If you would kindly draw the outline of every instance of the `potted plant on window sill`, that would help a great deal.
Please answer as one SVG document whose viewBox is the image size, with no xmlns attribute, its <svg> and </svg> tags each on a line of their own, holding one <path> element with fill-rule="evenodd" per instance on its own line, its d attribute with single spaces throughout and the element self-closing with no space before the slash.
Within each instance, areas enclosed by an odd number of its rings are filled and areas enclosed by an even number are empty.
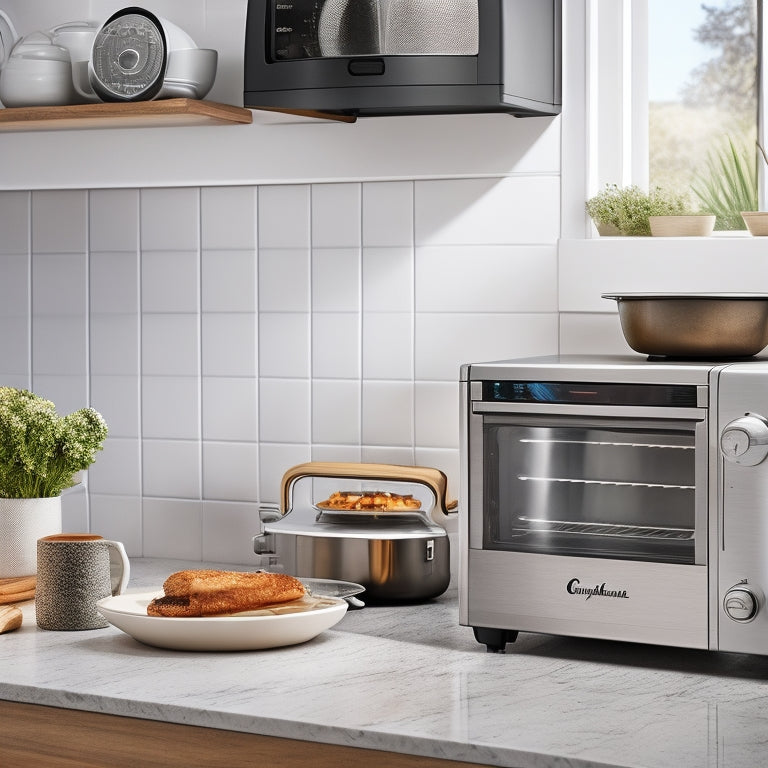
<svg viewBox="0 0 768 768">
<path fill-rule="evenodd" d="M 768 212 L 755 210 L 742 211 L 741 215 L 747 228 L 752 236 L 768 236 Z M 755 142 L 764 160 L 768 166 L 768 156 L 765 150 L 759 142 Z M 757 204 L 753 207 L 757 208 Z"/>
<path fill-rule="evenodd" d="M 715 217 L 707 214 L 699 214 L 691 211 L 684 194 L 666 191 L 657 186 L 648 194 L 635 185 L 621 188 L 615 184 L 606 185 L 605 189 L 587 201 L 586 209 L 601 235 L 640 236 L 706 236 L 712 233 Z"/>
<path fill-rule="evenodd" d="M 0 578 L 15 578 L 36 574 L 36 540 L 46 535 L 62 532 L 61 495 L 63 490 L 76 484 L 77 474 L 92 464 L 107 435 L 107 427 L 101 415 L 91 408 L 85 408 L 62 417 L 57 414 L 53 403 L 29 391 L 0 386 Z"/>
</svg>

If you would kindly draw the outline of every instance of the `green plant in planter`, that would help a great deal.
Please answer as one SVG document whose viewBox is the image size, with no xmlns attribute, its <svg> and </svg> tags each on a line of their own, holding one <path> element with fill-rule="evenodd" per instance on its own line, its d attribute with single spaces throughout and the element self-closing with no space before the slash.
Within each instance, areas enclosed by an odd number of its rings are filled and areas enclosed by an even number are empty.
<svg viewBox="0 0 768 768">
<path fill-rule="evenodd" d="M 716 219 L 715 230 L 745 230 L 745 224 L 741 216 L 741 211 L 758 211 L 758 190 L 757 167 L 754 156 L 743 148 L 737 148 L 733 140 L 728 136 L 728 147 L 709 154 L 706 174 L 700 173 L 691 188 L 701 202 L 702 209 L 715 215 Z M 765 158 L 761 145 L 758 142 L 758 147 Z"/>
<path fill-rule="evenodd" d="M 613 184 L 606 185 L 605 189 L 587 201 L 586 210 L 600 230 L 605 233 L 605 225 L 614 230 L 614 234 L 629 236 L 647 236 L 651 234 L 649 220 L 649 216 L 683 215 L 691 212 L 686 196 L 682 193 L 668 192 L 657 186 L 648 194 L 635 185 L 621 188 Z"/>
<path fill-rule="evenodd" d="M 76 473 L 89 467 L 95 459 L 96 452 L 101 450 L 108 431 L 102 416 L 95 409 L 85 408 L 62 417 L 57 414 L 53 403 L 29 391 L 0 386 L 0 498 L 39 498 L 59 496 L 64 489 L 74 485 Z"/>
</svg>

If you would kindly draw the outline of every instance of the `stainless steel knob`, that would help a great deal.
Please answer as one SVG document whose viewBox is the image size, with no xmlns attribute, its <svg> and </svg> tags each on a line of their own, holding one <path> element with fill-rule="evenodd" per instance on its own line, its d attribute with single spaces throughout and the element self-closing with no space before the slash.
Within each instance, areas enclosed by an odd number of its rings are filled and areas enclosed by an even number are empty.
<svg viewBox="0 0 768 768">
<path fill-rule="evenodd" d="M 748 413 L 744 416 L 736 419 L 725 426 L 720 436 L 720 448 L 724 458 L 739 465 L 754 466 L 762 462 L 768 454 L 768 423 L 763 417 L 756 414 Z"/>
<path fill-rule="evenodd" d="M 723 607 L 725 612 L 732 620 L 742 623 L 751 621 L 758 612 L 758 600 L 754 593 L 742 583 L 729 589 L 726 593 L 723 600 Z"/>
</svg>

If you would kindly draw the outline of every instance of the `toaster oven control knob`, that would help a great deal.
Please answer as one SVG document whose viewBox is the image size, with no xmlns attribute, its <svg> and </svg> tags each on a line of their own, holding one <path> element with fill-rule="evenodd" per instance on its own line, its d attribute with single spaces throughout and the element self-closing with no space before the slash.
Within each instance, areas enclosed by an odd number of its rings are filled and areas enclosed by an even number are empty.
<svg viewBox="0 0 768 768">
<path fill-rule="evenodd" d="M 739 584 L 729 589 L 726 593 L 723 602 L 723 607 L 727 615 L 734 621 L 743 623 L 751 621 L 757 613 L 758 609 L 758 600 L 754 593 L 743 584 Z"/>
<path fill-rule="evenodd" d="M 744 416 L 736 419 L 725 426 L 721 435 L 720 442 L 721 451 L 725 459 L 744 466 L 753 466 L 759 464 L 768 454 L 768 423 L 763 417 L 749 413 Z"/>
</svg>

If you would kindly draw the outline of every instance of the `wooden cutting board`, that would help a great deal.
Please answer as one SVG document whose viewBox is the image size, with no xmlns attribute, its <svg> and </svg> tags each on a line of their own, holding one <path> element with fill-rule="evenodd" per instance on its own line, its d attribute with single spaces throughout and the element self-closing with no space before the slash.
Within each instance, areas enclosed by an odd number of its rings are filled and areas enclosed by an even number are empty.
<svg viewBox="0 0 768 768">
<path fill-rule="evenodd" d="M 33 599 L 35 595 L 36 576 L 27 576 L 23 577 L 9 578 L 0 579 L 0 605 L 20 602 Z"/>
</svg>

